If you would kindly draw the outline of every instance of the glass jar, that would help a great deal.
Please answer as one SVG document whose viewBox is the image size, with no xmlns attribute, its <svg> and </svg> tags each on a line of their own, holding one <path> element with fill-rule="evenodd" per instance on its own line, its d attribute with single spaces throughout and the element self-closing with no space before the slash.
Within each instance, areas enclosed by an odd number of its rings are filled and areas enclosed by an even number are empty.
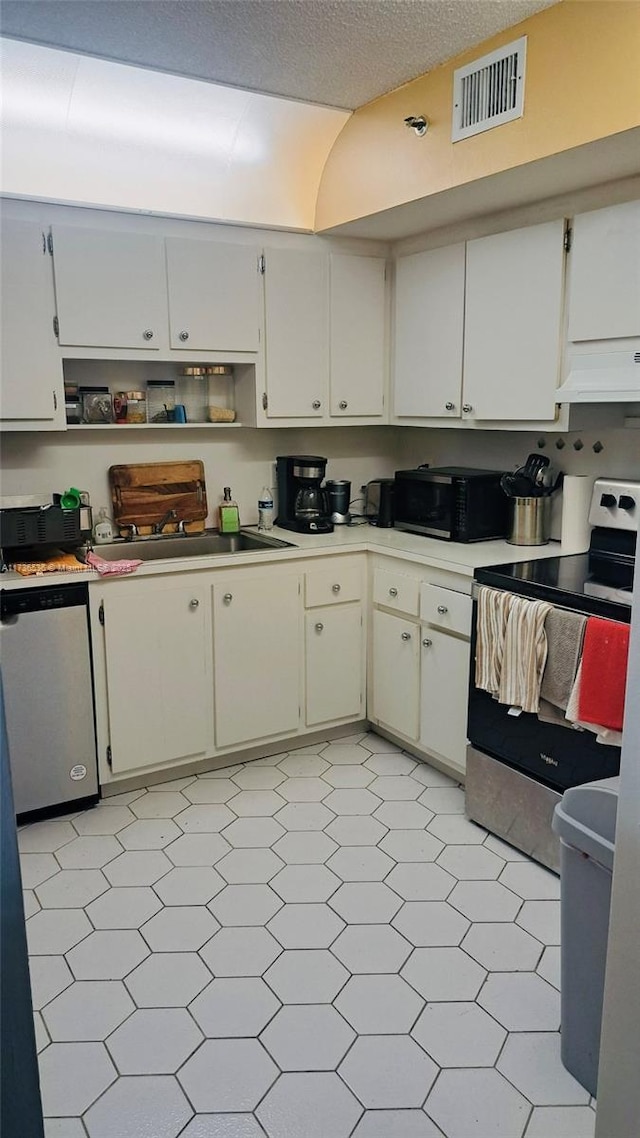
<svg viewBox="0 0 640 1138">
<path fill-rule="evenodd" d="M 148 380 L 147 385 L 147 415 L 149 423 L 171 422 L 175 405 L 175 381 L 167 379 L 161 380 Z"/>
<path fill-rule="evenodd" d="M 186 366 L 181 369 L 180 387 L 181 401 L 185 407 L 187 422 L 206 422 L 207 417 L 208 393 L 206 374 L 208 370 L 203 366 Z"/>
<path fill-rule="evenodd" d="M 146 394 L 142 391 L 127 391 L 126 396 L 127 403 L 126 420 L 126 424 L 137 424 L 146 423 L 147 419 L 146 408 Z"/>
</svg>

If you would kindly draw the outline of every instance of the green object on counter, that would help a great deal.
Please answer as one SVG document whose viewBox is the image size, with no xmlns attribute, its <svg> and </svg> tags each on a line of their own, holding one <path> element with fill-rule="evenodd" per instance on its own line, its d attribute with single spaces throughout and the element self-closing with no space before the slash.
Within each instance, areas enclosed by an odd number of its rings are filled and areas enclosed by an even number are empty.
<svg viewBox="0 0 640 1138">
<path fill-rule="evenodd" d="M 73 487 L 71 487 L 60 496 L 60 506 L 64 509 L 78 509 L 81 504 L 81 494 L 79 490 Z"/>
<path fill-rule="evenodd" d="M 240 529 L 239 511 L 237 503 L 231 497 L 231 492 L 230 487 L 224 487 L 224 498 L 219 508 L 220 520 L 220 532 L 224 534 L 234 534 L 239 533 Z"/>
</svg>

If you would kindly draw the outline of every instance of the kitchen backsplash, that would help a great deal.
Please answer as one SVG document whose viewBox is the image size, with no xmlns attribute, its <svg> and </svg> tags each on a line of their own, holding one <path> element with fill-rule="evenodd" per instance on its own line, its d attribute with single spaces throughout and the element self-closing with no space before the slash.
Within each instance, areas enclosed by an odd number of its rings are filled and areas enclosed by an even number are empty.
<svg viewBox="0 0 640 1138">
<path fill-rule="evenodd" d="M 374 477 L 392 475 L 398 464 L 397 430 L 383 427 L 357 428 L 259 430 L 246 428 L 175 432 L 140 432 L 128 436 L 126 430 L 106 432 L 104 439 L 79 432 L 64 435 L 24 434 L 5 434 L 2 440 L 2 491 L 3 495 L 49 491 L 61 491 L 72 485 L 89 492 L 94 508 L 109 504 L 108 468 L 114 464 L 199 459 L 203 461 L 210 510 L 207 525 L 217 525 L 217 507 L 225 485 L 231 486 L 240 510 L 241 523 L 249 525 L 258 523 L 257 504 L 260 490 L 267 484 L 275 490 L 275 457 L 280 454 L 316 454 L 328 457 L 327 477 L 350 479 L 354 498 L 359 492 L 359 487 Z"/>
<path fill-rule="evenodd" d="M 640 431 L 631 428 L 578 434 L 476 431 L 379 426 L 312 429 L 260 430 L 241 428 L 225 431 L 191 431 L 158 439 L 154 432 L 136 432 L 135 437 L 112 431 L 103 440 L 95 435 L 5 434 L 2 440 L 2 494 L 61 491 L 71 485 L 89 491 L 94 508 L 109 504 L 108 467 L 121 463 L 203 459 L 210 510 L 207 525 L 217 524 L 216 508 L 224 485 L 230 485 L 239 504 L 242 524 L 257 524 L 257 497 L 264 484 L 275 487 L 274 465 L 276 454 L 318 454 L 328 457 L 327 477 L 350 479 L 354 498 L 368 479 L 393 475 L 394 471 L 427 462 L 431 465 L 453 464 L 508 469 L 519 465 L 542 437 L 547 441 L 544 451 L 555 465 L 567 473 L 640 479 Z M 604 449 L 595 454 L 593 444 L 600 441 Z M 579 438 L 584 445 L 577 451 L 573 444 Z M 555 447 L 558 439 L 565 441 L 562 450 Z"/>
</svg>

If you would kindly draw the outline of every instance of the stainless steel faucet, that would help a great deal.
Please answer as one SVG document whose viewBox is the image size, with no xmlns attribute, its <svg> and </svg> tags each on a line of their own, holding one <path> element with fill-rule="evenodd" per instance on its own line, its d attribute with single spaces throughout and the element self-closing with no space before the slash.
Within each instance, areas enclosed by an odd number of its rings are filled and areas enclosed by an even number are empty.
<svg viewBox="0 0 640 1138">
<path fill-rule="evenodd" d="M 167 512 L 159 522 L 154 524 L 153 529 L 153 533 L 157 535 L 161 534 L 165 526 L 171 521 L 177 521 L 177 514 L 174 508 L 167 511 Z"/>
</svg>

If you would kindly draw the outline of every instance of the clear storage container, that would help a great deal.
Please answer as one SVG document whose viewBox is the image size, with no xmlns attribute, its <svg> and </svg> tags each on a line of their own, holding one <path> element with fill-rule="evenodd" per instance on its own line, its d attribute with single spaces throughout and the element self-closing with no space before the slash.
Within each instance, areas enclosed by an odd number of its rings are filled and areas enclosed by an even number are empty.
<svg viewBox="0 0 640 1138">
<path fill-rule="evenodd" d="M 175 381 L 166 379 L 160 380 L 148 380 L 147 385 L 147 419 L 149 423 L 160 423 L 172 421 L 172 414 L 176 404 L 175 391 Z"/>
</svg>

